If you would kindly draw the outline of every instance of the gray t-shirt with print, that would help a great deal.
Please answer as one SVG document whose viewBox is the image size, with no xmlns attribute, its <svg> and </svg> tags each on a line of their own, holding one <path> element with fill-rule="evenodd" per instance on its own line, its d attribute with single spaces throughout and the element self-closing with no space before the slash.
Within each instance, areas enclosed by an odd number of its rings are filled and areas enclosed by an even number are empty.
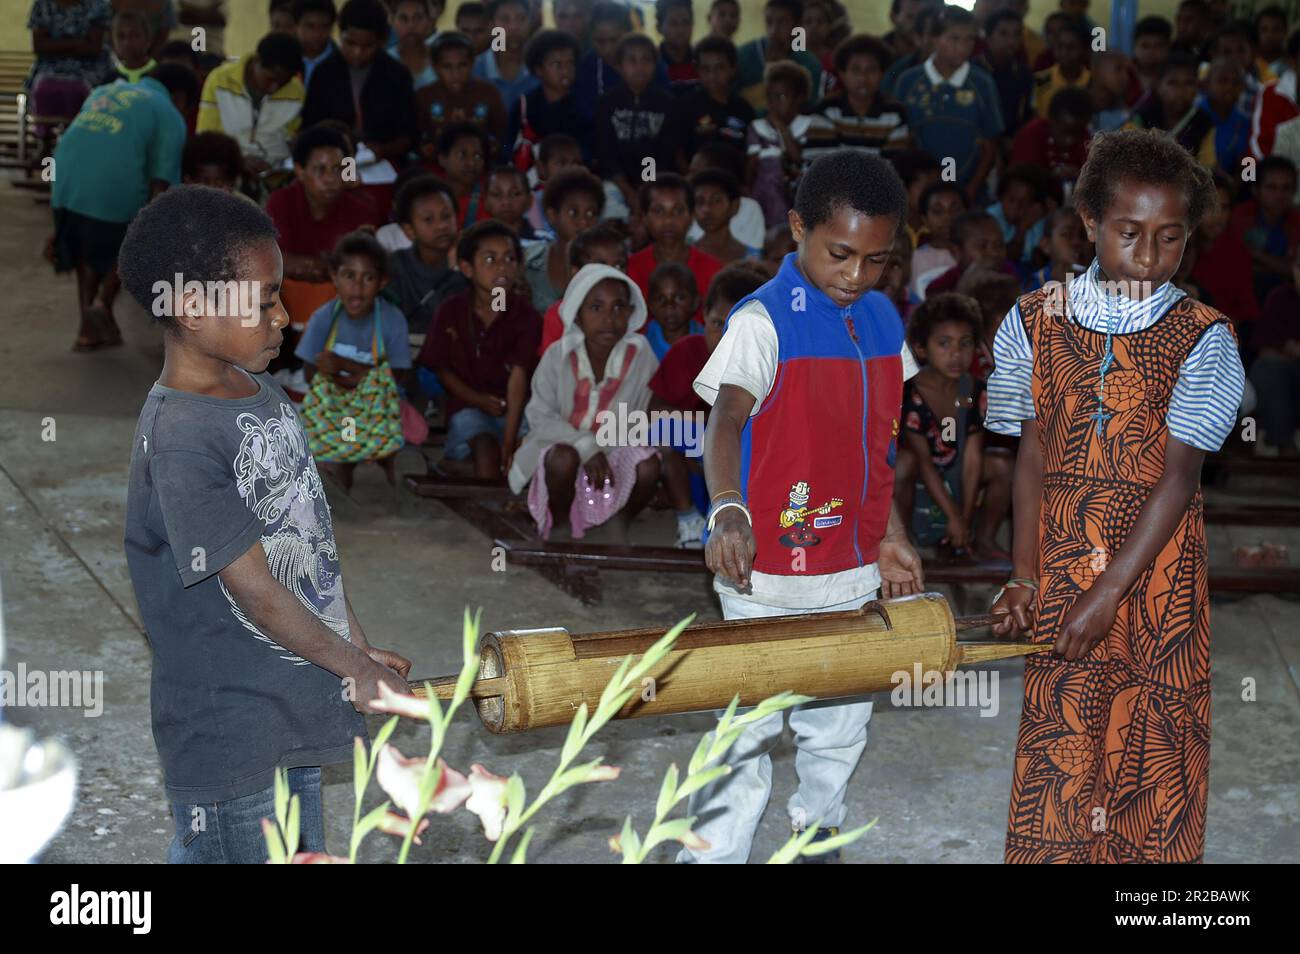
<svg viewBox="0 0 1300 954">
<path fill-rule="evenodd" d="M 274 769 L 328 764 L 350 759 L 354 737 L 366 735 L 364 721 L 346 698 L 340 678 L 276 644 L 243 613 L 216 574 L 261 541 L 272 575 L 339 636 L 350 638 L 344 591 L 327 501 L 302 427 L 288 397 L 268 374 L 257 374 L 258 393 L 245 399 L 220 399 L 153 385 L 140 415 L 133 443 L 129 480 L 125 548 L 134 589 L 153 654 L 151 699 L 153 729 L 169 797 L 193 805 L 249 795 L 272 785 Z"/>
</svg>

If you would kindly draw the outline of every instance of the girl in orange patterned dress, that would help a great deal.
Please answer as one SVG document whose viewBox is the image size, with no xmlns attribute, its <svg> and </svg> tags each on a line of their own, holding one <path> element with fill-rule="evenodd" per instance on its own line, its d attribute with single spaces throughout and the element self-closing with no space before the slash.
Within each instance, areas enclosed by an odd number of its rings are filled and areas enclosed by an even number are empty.
<svg viewBox="0 0 1300 954">
<path fill-rule="evenodd" d="M 1007 862 L 1198 862 L 1204 851 L 1210 728 L 1208 573 L 1200 477 L 1204 454 L 1218 449 L 1234 425 L 1245 379 L 1232 327 L 1224 315 L 1188 297 L 1171 283 L 1190 235 L 1216 197 L 1211 179 L 1190 154 L 1158 132 L 1129 130 L 1095 136 L 1074 197 L 1096 257 L 1087 273 L 1065 286 L 1055 282 L 1021 298 L 996 333 L 986 426 L 997 433 L 1022 435 L 1014 476 L 1014 574 L 993 605 L 1000 637 L 1030 633 L 1034 641 L 1055 643 L 1053 652 L 1028 657 L 1011 795 L 1006 855 Z"/>
</svg>

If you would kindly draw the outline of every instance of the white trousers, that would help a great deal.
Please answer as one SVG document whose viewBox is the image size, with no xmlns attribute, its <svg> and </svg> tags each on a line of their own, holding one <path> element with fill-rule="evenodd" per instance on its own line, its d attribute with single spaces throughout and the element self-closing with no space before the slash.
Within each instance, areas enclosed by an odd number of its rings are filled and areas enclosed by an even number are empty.
<svg viewBox="0 0 1300 954">
<path fill-rule="evenodd" d="M 697 818 L 693 830 L 712 846 L 702 854 L 683 848 L 676 859 L 682 863 L 745 863 L 749 858 L 753 837 L 771 794 L 771 752 L 783 733 L 785 712 L 777 712 L 753 724 L 741 735 L 722 761 L 733 769 L 729 775 L 689 796 L 687 814 Z M 795 764 L 799 787 L 786 806 L 793 829 L 802 830 L 810 826 L 839 827 L 844 821 L 847 784 L 864 751 L 873 704 L 868 702 L 816 702 L 787 711 L 797 750 Z M 852 601 L 814 609 L 775 607 L 719 593 L 725 620 L 852 610 L 876 598 L 878 591 Z"/>
</svg>

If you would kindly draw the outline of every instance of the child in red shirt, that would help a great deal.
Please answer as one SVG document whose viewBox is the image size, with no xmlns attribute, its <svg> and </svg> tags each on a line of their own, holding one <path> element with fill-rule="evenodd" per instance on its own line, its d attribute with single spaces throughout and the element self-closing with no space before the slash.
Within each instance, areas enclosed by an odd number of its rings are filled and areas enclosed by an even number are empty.
<svg viewBox="0 0 1300 954">
<path fill-rule="evenodd" d="M 704 330 L 702 334 L 691 334 L 675 342 L 664 356 L 649 386 L 652 393 L 649 407 L 651 414 L 680 412 L 682 425 L 676 432 L 677 441 L 657 439 L 663 464 L 663 480 L 677 514 L 679 548 L 702 549 L 709 496 L 701 459 L 703 428 L 709 405 L 693 390 L 693 383 L 721 339 L 730 313 L 737 303 L 751 294 L 767 280 L 766 274 L 756 265 L 736 264 L 722 269 L 713 279 L 704 302 Z M 667 430 L 655 419 L 656 433 L 662 437 Z"/>
<path fill-rule="evenodd" d="M 717 258 L 686 244 L 686 236 L 691 224 L 694 208 L 692 191 L 686 179 L 674 173 L 660 173 L 657 180 L 643 184 L 639 196 L 639 205 L 651 243 L 629 257 L 627 274 L 636 282 L 644 297 L 648 296 L 650 275 L 658 265 L 672 261 L 682 262 L 695 276 L 698 295 L 708 288 L 714 276 L 723 267 Z M 699 321 L 701 317 L 697 309 L 694 320 Z"/>
</svg>

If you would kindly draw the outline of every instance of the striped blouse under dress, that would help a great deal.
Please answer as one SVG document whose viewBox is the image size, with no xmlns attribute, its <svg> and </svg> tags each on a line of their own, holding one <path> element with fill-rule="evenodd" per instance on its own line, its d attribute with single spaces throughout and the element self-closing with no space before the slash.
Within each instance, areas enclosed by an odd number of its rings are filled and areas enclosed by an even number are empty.
<svg viewBox="0 0 1300 954">
<path fill-rule="evenodd" d="M 1225 324 L 1212 325 L 1184 360 L 1170 402 L 1167 421 L 1170 433 L 1182 441 L 1208 452 L 1218 451 L 1235 424 L 1244 386 L 1245 373 L 1234 339 Z M 1013 306 L 996 333 L 993 346 L 995 369 L 988 382 L 988 407 L 985 427 L 998 434 L 1020 435 L 1022 421 L 1035 418 L 1031 384 L 1033 357 L 1018 305 Z M 1079 325 L 1105 335 L 1114 317 L 1114 334 L 1128 334 L 1150 328 L 1186 293 L 1169 282 L 1144 299 L 1136 300 L 1119 295 L 1108 295 L 1099 281 L 1099 264 L 1095 258 L 1088 271 L 1069 283 L 1067 295 L 1071 316 Z M 1108 297 L 1115 311 L 1113 315 L 1107 311 Z"/>
</svg>

